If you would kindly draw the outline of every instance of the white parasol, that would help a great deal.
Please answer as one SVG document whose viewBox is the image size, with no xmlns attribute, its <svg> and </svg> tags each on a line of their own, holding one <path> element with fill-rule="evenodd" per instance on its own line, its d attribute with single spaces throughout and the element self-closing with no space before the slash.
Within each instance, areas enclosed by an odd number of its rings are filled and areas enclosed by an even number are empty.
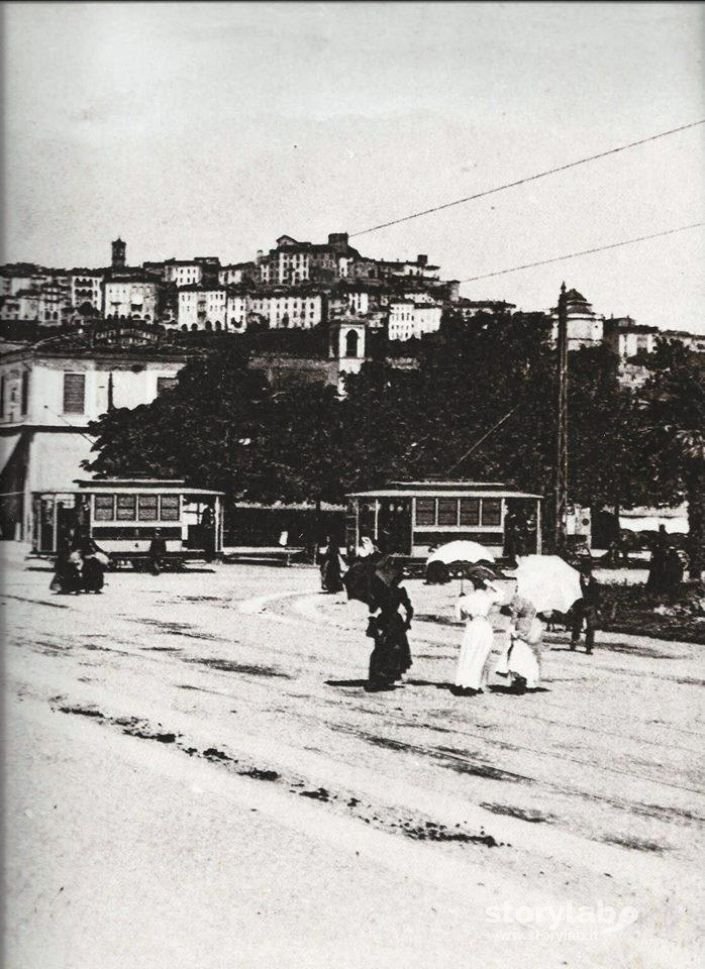
<svg viewBox="0 0 705 969">
<path fill-rule="evenodd" d="M 576 601 L 582 597 L 579 572 L 557 555 L 530 555 L 520 559 L 516 575 L 518 584 L 517 589 L 518 595 L 532 602 L 538 612 L 555 612 L 566 613 Z"/>
<path fill-rule="evenodd" d="M 456 540 L 441 546 L 429 555 L 426 566 L 437 561 L 448 565 L 456 563 L 461 564 L 475 564 L 481 561 L 494 562 L 494 556 L 489 549 L 476 542 L 465 540 Z"/>
</svg>

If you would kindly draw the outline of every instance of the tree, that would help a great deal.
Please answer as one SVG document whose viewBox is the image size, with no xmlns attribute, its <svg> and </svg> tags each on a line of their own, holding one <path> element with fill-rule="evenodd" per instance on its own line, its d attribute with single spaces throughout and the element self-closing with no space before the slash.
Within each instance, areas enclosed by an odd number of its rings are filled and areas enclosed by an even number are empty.
<svg viewBox="0 0 705 969">
<path fill-rule="evenodd" d="M 669 501 L 687 499 L 689 524 L 688 547 L 691 579 L 700 579 L 705 565 L 705 359 L 674 342 L 660 344 L 652 361 L 653 374 L 640 393 L 644 423 L 641 439 L 645 449 L 651 453 L 654 483 L 662 498 Z"/>
</svg>

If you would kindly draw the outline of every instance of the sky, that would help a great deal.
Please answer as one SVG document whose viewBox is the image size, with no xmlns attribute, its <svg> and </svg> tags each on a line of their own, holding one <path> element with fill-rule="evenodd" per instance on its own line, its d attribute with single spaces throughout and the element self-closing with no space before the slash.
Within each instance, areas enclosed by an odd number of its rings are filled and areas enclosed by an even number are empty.
<svg viewBox="0 0 705 969">
<path fill-rule="evenodd" d="M 705 118 L 705 3 L 236 3 L 7 3 L 3 4 L 3 232 L 0 262 L 29 261 L 51 266 L 100 266 L 109 263 L 110 241 L 119 236 L 127 242 L 128 262 L 217 254 L 225 263 L 249 260 L 285 233 L 301 240 L 324 242 L 329 232 L 357 231 Z M 705 220 L 705 124 L 548 178 L 350 240 L 364 255 L 405 259 L 425 252 L 445 277 L 460 280 Z M 699 228 L 597 254 L 462 285 L 461 293 L 472 299 L 505 299 L 528 311 L 555 306 L 561 281 L 581 292 L 601 315 L 630 315 L 640 323 L 705 333 L 705 229 Z"/>
</svg>

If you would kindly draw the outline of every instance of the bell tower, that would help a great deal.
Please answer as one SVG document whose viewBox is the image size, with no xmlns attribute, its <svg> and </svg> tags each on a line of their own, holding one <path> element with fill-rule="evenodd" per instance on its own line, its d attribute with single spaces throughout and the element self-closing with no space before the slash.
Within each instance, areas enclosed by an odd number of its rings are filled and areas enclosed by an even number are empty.
<svg viewBox="0 0 705 969">
<path fill-rule="evenodd" d="M 111 246 L 112 252 L 112 256 L 111 265 L 113 269 L 121 269 L 125 267 L 126 261 L 126 243 L 119 238 L 112 242 Z"/>
<path fill-rule="evenodd" d="M 329 359 L 337 361 L 338 381 L 338 392 L 343 397 L 345 393 L 345 375 L 351 373 L 358 374 L 365 362 L 365 350 L 366 328 L 365 323 L 357 319 L 344 319 L 334 322 L 329 327 Z"/>
</svg>

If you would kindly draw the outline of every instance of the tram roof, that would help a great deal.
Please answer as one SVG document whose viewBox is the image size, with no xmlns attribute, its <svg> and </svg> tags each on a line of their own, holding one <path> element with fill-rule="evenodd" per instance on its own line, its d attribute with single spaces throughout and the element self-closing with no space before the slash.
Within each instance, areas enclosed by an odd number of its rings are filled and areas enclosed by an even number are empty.
<svg viewBox="0 0 705 969">
<path fill-rule="evenodd" d="M 161 492 L 169 492 L 187 495 L 206 495 L 223 496 L 225 492 L 205 488 L 187 487 L 184 482 L 172 479 L 119 479 L 86 480 L 75 479 L 78 486 L 77 493 L 97 491 L 108 491 L 112 493 L 124 491 L 129 492 L 144 490 L 157 490 Z"/>
<path fill-rule="evenodd" d="M 408 482 L 393 482 L 381 489 L 348 493 L 347 498 L 392 498 L 417 496 L 424 497 L 496 497 L 542 499 L 543 495 L 517 490 L 501 482 L 443 481 L 412 481 Z"/>
</svg>

